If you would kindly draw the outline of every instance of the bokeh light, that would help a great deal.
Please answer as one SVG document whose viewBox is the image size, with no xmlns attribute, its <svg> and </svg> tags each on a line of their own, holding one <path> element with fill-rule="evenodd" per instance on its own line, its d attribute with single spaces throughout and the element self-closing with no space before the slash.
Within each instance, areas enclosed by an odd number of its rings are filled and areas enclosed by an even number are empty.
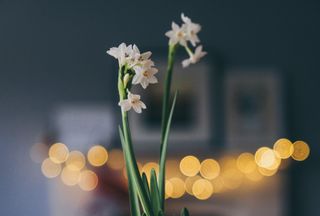
<svg viewBox="0 0 320 216">
<path fill-rule="evenodd" d="M 258 171 L 258 168 L 256 168 L 253 172 L 249 173 L 248 173 L 245 175 L 247 179 L 248 179 L 253 182 L 257 182 L 262 180 L 263 179 L 263 175 Z"/>
<path fill-rule="evenodd" d="M 190 155 L 183 158 L 180 163 L 180 170 L 184 175 L 189 176 L 189 177 L 194 176 L 198 174 L 200 170 L 200 161 L 195 157 Z"/>
<path fill-rule="evenodd" d="M 200 174 L 205 178 L 211 180 L 219 176 L 220 172 L 220 166 L 218 162 L 216 160 L 212 159 L 207 159 L 203 161 L 202 161 L 200 169 Z"/>
<path fill-rule="evenodd" d="M 213 188 L 213 193 L 221 193 L 224 189 L 224 185 L 222 180 L 219 176 L 218 178 L 216 178 L 212 180 L 211 179 L 211 183 Z"/>
<path fill-rule="evenodd" d="M 221 158 L 219 162 L 220 164 L 221 170 L 233 169 L 237 168 L 237 163 L 235 158 L 231 156 L 225 156 Z"/>
<path fill-rule="evenodd" d="M 60 174 L 61 170 L 61 165 L 53 162 L 49 157 L 42 162 L 41 169 L 44 176 L 48 178 L 52 178 L 56 177 Z"/>
<path fill-rule="evenodd" d="M 258 167 L 258 171 L 264 176 L 268 176 L 269 177 L 275 175 L 277 173 L 278 169 L 272 169 L 274 170 L 264 168 L 262 167 Z"/>
<path fill-rule="evenodd" d="M 293 143 L 294 149 L 294 151 L 292 155 L 292 158 L 297 161 L 302 161 L 308 158 L 308 157 L 310 153 L 310 149 L 307 143 L 303 141 L 297 141 Z"/>
<path fill-rule="evenodd" d="M 68 157 L 69 153 L 69 151 L 66 145 L 62 143 L 56 143 L 52 145 L 49 150 L 49 156 L 52 161 L 56 163 L 62 163 L 66 161 Z"/>
<path fill-rule="evenodd" d="M 61 179 L 64 184 L 69 186 L 73 186 L 77 184 L 79 181 L 80 175 L 80 171 L 78 170 L 72 170 L 68 168 L 70 167 L 64 167 L 61 173 Z"/>
<path fill-rule="evenodd" d="M 84 168 L 86 162 L 85 160 L 85 156 L 79 151 L 73 151 L 69 153 L 69 156 L 66 162 L 66 166 L 71 170 L 82 170 L 80 169 Z"/>
<path fill-rule="evenodd" d="M 279 158 L 284 159 L 286 159 L 290 157 L 293 153 L 294 149 L 293 145 L 290 140 L 283 138 L 278 140 L 277 140 L 273 147 L 274 150 Z"/>
<path fill-rule="evenodd" d="M 185 180 L 185 189 L 188 194 L 193 195 L 193 193 L 192 189 L 194 182 L 200 179 L 201 179 L 201 177 L 197 175 L 192 177 L 187 177 Z"/>
<path fill-rule="evenodd" d="M 168 179 L 174 177 L 183 177 L 183 174 L 180 172 L 179 167 L 179 161 L 174 159 L 170 159 L 166 161 L 166 178 Z"/>
<path fill-rule="evenodd" d="M 278 168 L 281 162 L 281 160 L 274 151 L 274 150 L 267 147 L 260 147 L 256 152 L 255 156 L 255 160 L 258 166 L 264 168 L 273 170 Z"/>
<path fill-rule="evenodd" d="M 177 177 L 175 177 L 168 180 L 171 182 L 171 183 L 173 187 L 173 190 L 170 197 L 175 198 L 175 199 L 179 198 L 183 196 L 185 192 L 185 188 L 184 181 L 181 179 Z"/>
<path fill-rule="evenodd" d="M 229 189 L 233 189 L 237 188 L 242 184 L 243 180 L 243 175 L 239 170 L 234 168 L 235 169 L 228 169 L 224 171 L 223 172 L 221 175 L 221 179 L 225 187 Z"/>
<path fill-rule="evenodd" d="M 204 200 L 209 199 L 213 192 L 213 188 L 211 182 L 205 179 L 198 179 L 198 180 L 194 182 L 192 189 L 193 194 L 197 199 L 202 200 Z"/>
<path fill-rule="evenodd" d="M 88 152 L 87 156 L 89 163 L 93 166 L 98 167 L 103 165 L 107 162 L 108 158 L 108 153 L 106 149 L 102 146 L 101 145 L 97 145 L 92 147 L 91 147 L 89 151 Z"/>
<path fill-rule="evenodd" d="M 243 173 L 248 174 L 246 173 L 251 173 L 255 171 L 256 167 L 255 159 L 253 154 L 249 153 L 245 152 L 247 153 L 241 153 L 237 159 L 237 168 Z"/>
<path fill-rule="evenodd" d="M 116 170 L 120 170 L 124 168 L 124 161 L 123 152 L 119 149 L 113 149 L 109 152 L 109 156 L 107 164 L 110 168 Z"/>
<path fill-rule="evenodd" d="M 165 198 L 167 199 L 171 197 L 173 193 L 174 188 L 172 187 L 174 187 L 172 183 L 170 181 L 166 180 L 165 183 Z"/>
<path fill-rule="evenodd" d="M 98 176 L 93 171 L 89 170 L 85 170 L 80 173 L 80 176 L 78 184 L 81 189 L 85 191 L 91 191 L 93 190 L 97 187 L 98 183 Z"/>
</svg>

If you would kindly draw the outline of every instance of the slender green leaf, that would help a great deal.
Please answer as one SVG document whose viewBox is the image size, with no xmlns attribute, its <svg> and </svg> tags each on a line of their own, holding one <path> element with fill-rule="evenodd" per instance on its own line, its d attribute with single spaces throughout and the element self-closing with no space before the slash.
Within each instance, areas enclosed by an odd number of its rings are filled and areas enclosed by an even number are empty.
<svg viewBox="0 0 320 216">
<path fill-rule="evenodd" d="M 142 175 L 142 181 L 144 185 L 144 187 L 147 193 L 148 198 L 150 201 L 151 202 L 150 194 L 148 181 L 147 178 L 146 174 L 143 172 Z"/>
<path fill-rule="evenodd" d="M 132 161 L 132 159 L 130 153 L 129 144 L 127 143 L 121 128 L 119 125 L 119 130 L 120 138 L 124 154 L 127 167 L 126 167 L 128 171 L 131 175 L 133 184 L 136 188 L 137 193 L 140 199 L 143 209 L 147 216 L 151 216 L 151 205 L 150 201 L 149 201 L 141 179 L 140 177 L 139 170 L 134 167 L 133 163 L 136 161 Z"/>
<path fill-rule="evenodd" d="M 161 209 L 160 211 L 159 209 L 158 216 L 164 216 L 164 214 Z"/>
<path fill-rule="evenodd" d="M 189 216 L 189 212 L 188 212 L 187 208 L 183 208 L 180 215 L 183 216 Z"/>
<path fill-rule="evenodd" d="M 139 201 L 137 196 L 137 192 L 133 184 L 134 183 L 133 179 L 132 174 L 129 169 L 128 162 L 129 164 L 128 158 L 126 155 L 125 151 L 123 151 L 124 156 L 126 165 L 126 171 L 128 178 L 129 199 L 130 205 L 131 213 L 136 216 L 141 215 Z M 125 143 L 124 138 L 121 129 L 120 130 L 120 135 L 121 143 Z M 125 148 L 124 146 L 121 147 Z"/>
<path fill-rule="evenodd" d="M 141 215 L 140 210 L 140 205 L 138 197 L 138 195 L 133 184 L 132 175 L 132 174 L 127 171 L 128 181 L 129 197 L 130 201 L 130 205 L 131 211 L 133 216 L 137 216 Z"/>
<path fill-rule="evenodd" d="M 167 147 L 170 130 L 172 118 L 176 102 L 178 92 L 176 91 L 173 101 L 168 119 L 164 137 L 162 143 L 163 143 L 161 151 L 160 160 L 159 182 L 159 189 L 161 206 L 162 210 L 164 210 L 165 190 L 165 165 L 166 161 Z"/>
<path fill-rule="evenodd" d="M 156 173 L 154 169 L 152 169 L 151 172 L 150 186 L 151 190 L 151 201 L 153 209 L 154 215 L 157 215 L 160 210 L 161 210 L 161 206 L 159 192 L 158 188 L 157 181 Z"/>
</svg>

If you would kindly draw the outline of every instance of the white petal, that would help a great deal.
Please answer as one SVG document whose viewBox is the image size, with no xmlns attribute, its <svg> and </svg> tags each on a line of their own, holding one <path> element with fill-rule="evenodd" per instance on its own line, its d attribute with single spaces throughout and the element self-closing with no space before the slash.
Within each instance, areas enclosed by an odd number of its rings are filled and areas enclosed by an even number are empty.
<svg viewBox="0 0 320 216">
<path fill-rule="evenodd" d="M 141 76 L 137 74 L 135 74 L 132 81 L 132 84 L 139 84 L 140 82 Z"/>
<path fill-rule="evenodd" d="M 173 35 L 173 31 L 171 29 L 169 32 L 168 30 L 165 34 L 165 36 L 169 37 L 170 39 Z"/>
<path fill-rule="evenodd" d="M 172 27 L 173 31 L 176 31 L 180 29 L 179 25 L 178 25 L 174 22 L 172 22 Z"/>
<path fill-rule="evenodd" d="M 118 58 L 118 54 L 119 54 L 118 48 L 113 47 L 111 48 L 107 51 L 107 55 L 108 54 L 116 58 Z"/>
<path fill-rule="evenodd" d="M 182 46 L 186 46 L 187 44 L 186 40 L 180 40 L 179 42 Z"/>
<path fill-rule="evenodd" d="M 149 84 L 148 80 L 146 79 L 142 79 L 140 82 L 141 85 L 145 90 Z"/>
<path fill-rule="evenodd" d="M 195 54 L 200 54 L 202 51 L 203 46 L 201 45 L 197 47 L 195 51 Z"/>
<path fill-rule="evenodd" d="M 150 77 L 148 81 L 149 81 L 149 83 L 153 84 L 158 83 L 158 79 L 154 76 L 153 76 L 151 77 Z"/>
<path fill-rule="evenodd" d="M 150 58 L 151 54 L 152 56 L 152 52 L 148 51 L 149 52 L 145 52 L 141 54 L 141 55 L 143 59 L 147 59 Z"/>
<path fill-rule="evenodd" d="M 191 62 L 190 59 L 186 59 L 182 61 L 182 65 L 184 69 L 185 68 L 189 66 Z"/>
<path fill-rule="evenodd" d="M 184 13 L 182 13 L 181 15 L 181 19 L 184 20 L 182 21 L 188 24 L 188 23 L 192 23 L 191 22 L 190 18 L 184 15 Z"/>
<path fill-rule="evenodd" d="M 135 112 L 140 113 L 142 112 L 142 110 L 140 106 L 138 105 L 134 105 L 133 108 L 135 111 Z"/>
<path fill-rule="evenodd" d="M 129 111 L 131 108 L 131 104 L 129 100 L 128 99 L 124 99 L 126 100 L 123 100 L 119 102 L 119 106 L 121 106 L 122 110 L 125 111 Z"/>
<path fill-rule="evenodd" d="M 133 47 L 133 51 L 139 54 L 140 54 L 140 52 L 137 46 L 134 44 Z"/>
<path fill-rule="evenodd" d="M 128 99 L 132 101 L 140 100 L 141 96 L 137 94 L 134 94 L 130 93 L 130 96 L 128 93 Z"/>
<path fill-rule="evenodd" d="M 139 103 L 141 107 L 141 108 L 146 109 L 146 106 L 141 100 L 140 103 Z"/>
</svg>

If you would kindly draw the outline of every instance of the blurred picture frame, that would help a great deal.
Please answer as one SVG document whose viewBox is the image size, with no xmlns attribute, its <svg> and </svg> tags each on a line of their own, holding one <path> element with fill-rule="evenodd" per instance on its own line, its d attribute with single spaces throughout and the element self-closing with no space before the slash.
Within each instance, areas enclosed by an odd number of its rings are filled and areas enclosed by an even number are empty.
<svg viewBox="0 0 320 216">
<path fill-rule="evenodd" d="M 170 133 L 170 142 L 177 143 L 183 143 L 183 147 L 194 148 L 206 148 L 210 139 L 213 134 L 210 122 L 212 107 L 211 107 L 210 82 L 210 75 L 213 69 L 208 62 L 202 61 L 187 68 L 182 68 L 180 59 L 178 59 L 175 66 L 172 81 L 171 104 L 175 91 L 178 90 L 178 95 Z M 130 113 L 131 130 L 137 151 L 145 151 L 144 145 L 147 143 L 150 150 L 158 150 L 161 136 L 161 120 L 163 79 L 166 71 L 167 63 L 166 58 L 155 59 L 156 66 L 159 70 L 157 76 L 160 82 L 155 85 L 150 85 L 145 91 L 139 86 L 134 86 L 133 92 L 138 92 L 147 106 L 147 108 L 142 114 Z M 170 149 L 181 148 L 181 145 L 170 145 Z"/>
<path fill-rule="evenodd" d="M 225 127 L 225 131 L 226 149 L 236 151 L 238 150 L 253 151 L 262 146 L 271 144 L 284 133 L 283 108 L 283 93 L 281 78 L 278 74 L 275 69 L 234 69 L 226 72 L 225 87 Z"/>
</svg>

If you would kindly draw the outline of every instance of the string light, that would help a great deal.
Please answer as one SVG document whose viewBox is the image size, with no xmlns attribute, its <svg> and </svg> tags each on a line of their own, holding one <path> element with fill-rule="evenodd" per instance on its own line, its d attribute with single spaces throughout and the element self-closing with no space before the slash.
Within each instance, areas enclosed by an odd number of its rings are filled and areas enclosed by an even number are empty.
<svg viewBox="0 0 320 216">
<path fill-rule="evenodd" d="M 81 189 L 85 191 L 91 191 L 95 189 L 97 187 L 98 183 L 98 178 L 96 174 L 93 171 L 89 170 L 85 170 L 81 172 L 80 175 L 78 184 Z"/>
<path fill-rule="evenodd" d="M 237 166 L 240 171 L 245 174 L 251 173 L 255 171 L 256 167 L 255 159 L 253 154 L 249 153 L 245 152 L 247 153 L 241 153 L 237 159 Z"/>
<path fill-rule="evenodd" d="M 273 150 L 267 147 L 262 147 L 258 149 L 255 155 L 255 160 L 258 166 L 264 168 L 273 170 L 278 168 L 281 162 L 281 160 Z"/>
<path fill-rule="evenodd" d="M 308 145 L 308 144 L 303 141 L 297 141 L 293 143 L 294 149 L 294 151 L 292 155 L 292 158 L 297 161 L 302 161 L 307 159 L 310 153 L 310 149 Z"/>
<path fill-rule="evenodd" d="M 203 177 L 207 179 L 211 180 L 218 177 L 220 173 L 220 167 L 219 163 L 215 160 L 211 159 L 206 159 L 201 163 L 200 172 Z"/>
<path fill-rule="evenodd" d="M 253 171 L 254 172 L 248 173 L 246 174 L 246 178 L 253 182 L 257 182 L 262 180 L 263 179 L 263 175 L 258 171 L 258 168 Z"/>
<path fill-rule="evenodd" d="M 224 187 L 224 185 L 222 179 L 219 177 L 215 179 L 211 181 L 211 182 L 213 189 L 213 193 L 221 193 L 223 191 Z"/>
<path fill-rule="evenodd" d="M 68 168 L 70 167 L 64 167 L 61 173 L 61 178 L 62 182 L 68 186 L 72 186 L 76 185 L 79 181 L 80 175 L 80 171 L 78 170 L 73 170 Z"/>
<path fill-rule="evenodd" d="M 276 169 L 272 170 L 261 167 L 258 167 L 258 171 L 264 176 L 268 176 L 268 177 L 272 176 L 276 174 L 278 170 Z"/>
<path fill-rule="evenodd" d="M 79 151 L 74 151 L 70 152 L 69 156 L 66 162 L 66 166 L 71 170 L 79 171 L 80 170 L 83 168 L 84 168 L 86 162 L 85 161 L 85 156 Z"/>
<path fill-rule="evenodd" d="M 184 195 L 185 191 L 184 181 L 182 179 L 176 177 L 169 179 L 169 180 L 173 186 L 173 190 L 170 197 L 171 197 L 175 199 L 182 197 Z"/>
<path fill-rule="evenodd" d="M 201 177 L 197 175 L 192 177 L 187 177 L 185 180 L 185 189 L 188 194 L 193 195 L 193 193 L 192 189 L 194 182 L 200 179 L 201 179 Z"/>
<path fill-rule="evenodd" d="M 229 189 L 235 189 L 239 187 L 242 183 L 243 179 L 243 174 L 237 169 L 228 169 L 223 172 L 221 176 L 222 177 L 221 179 L 225 187 Z"/>
<path fill-rule="evenodd" d="M 108 153 L 106 149 L 102 146 L 100 145 L 96 145 L 89 149 L 87 156 L 89 163 L 93 166 L 98 167 L 103 165 L 107 162 L 108 158 Z"/>
<path fill-rule="evenodd" d="M 115 170 L 119 170 L 123 169 L 124 165 L 124 163 L 123 152 L 119 149 L 112 149 L 109 154 L 109 158 L 107 164 L 110 168 Z"/>
<path fill-rule="evenodd" d="M 62 143 L 56 143 L 52 145 L 49 150 L 49 156 L 52 161 L 59 164 L 65 162 L 67 160 L 69 153 L 69 151 L 66 145 Z"/>
<path fill-rule="evenodd" d="M 166 180 L 165 183 L 165 198 L 167 199 L 171 197 L 173 193 L 174 189 L 174 187 L 172 183 L 170 181 Z"/>
<path fill-rule="evenodd" d="M 44 176 L 48 178 L 52 178 L 56 177 L 60 174 L 61 170 L 61 165 L 53 162 L 50 158 L 48 158 L 43 161 L 41 166 L 41 170 Z"/>
<path fill-rule="evenodd" d="M 195 181 L 192 187 L 192 191 L 194 196 L 198 199 L 200 200 L 204 200 L 209 199 L 213 192 L 213 188 L 212 185 L 208 180 L 204 179 L 197 179 L 199 180 Z"/>
<path fill-rule="evenodd" d="M 302 161 L 308 158 L 310 154 L 310 149 L 307 143 L 303 141 L 297 141 L 292 144 L 290 140 L 283 138 L 276 141 L 272 149 L 267 147 L 262 147 L 258 149 L 254 155 L 247 152 L 240 154 L 236 159 L 230 156 L 222 158 L 219 163 L 213 159 L 207 159 L 200 163 L 199 159 L 191 155 L 184 157 L 180 162 L 176 160 L 167 160 L 166 165 L 166 176 L 171 179 L 165 181 L 165 198 L 181 198 L 186 192 L 200 200 L 205 200 L 211 197 L 213 193 L 219 193 L 226 189 L 235 189 L 242 184 L 244 176 L 251 181 L 256 182 L 262 180 L 264 176 L 274 176 L 279 170 L 287 167 L 288 161 L 281 163 L 283 159 L 287 159 L 291 156 L 295 160 Z M 41 166 L 42 173 L 48 178 L 52 178 L 59 176 L 65 185 L 72 186 L 78 184 L 81 189 L 85 191 L 90 191 L 95 189 L 98 184 L 98 177 L 92 170 L 85 170 L 81 171 L 85 166 L 86 160 L 85 156 L 79 151 L 74 151 L 70 152 L 66 145 L 62 143 L 55 143 L 49 149 L 43 144 L 34 144 L 30 150 L 30 156 L 34 162 L 39 162 L 46 154 L 47 150 L 49 157 L 43 160 Z M 103 166 L 108 160 L 108 165 L 111 169 L 118 170 L 125 170 L 125 166 L 122 151 L 118 149 L 113 149 L 109 154 L 103 146 L 95 145 L 88 151 L 87 156 L 89 163 L 93 166 Z M 143 166 L 137 162 L 140 173 L 145 172 L 149 181 L 152 168 L 159 174 L 159 165 L 154 162 L 148 162 Z M 188 177 L 183 181 L 181 173 Z M 64 161 L 66 166 L 62 169 Z M 197 175 L 200 171 L 201 176 Z"/>
<path fill-rule="evenodd" d="M 200 163 L 198 159 L 195 157 L 190 155 L 183 158 L 180 163 L 180 171 L 186 176 L 192 177 L 193 176 L 197 175 L 200 170 Z"/>
<path fill-rule="evenodd" d="M 294 147 L 290 140 L 284 138 L 277 140 L 278 141 L 274 144 L 273 148 L 279 158 L 283 159 L 287 159 L 288 158 L 292 155 L 294 151 Z"/>
</svg>

